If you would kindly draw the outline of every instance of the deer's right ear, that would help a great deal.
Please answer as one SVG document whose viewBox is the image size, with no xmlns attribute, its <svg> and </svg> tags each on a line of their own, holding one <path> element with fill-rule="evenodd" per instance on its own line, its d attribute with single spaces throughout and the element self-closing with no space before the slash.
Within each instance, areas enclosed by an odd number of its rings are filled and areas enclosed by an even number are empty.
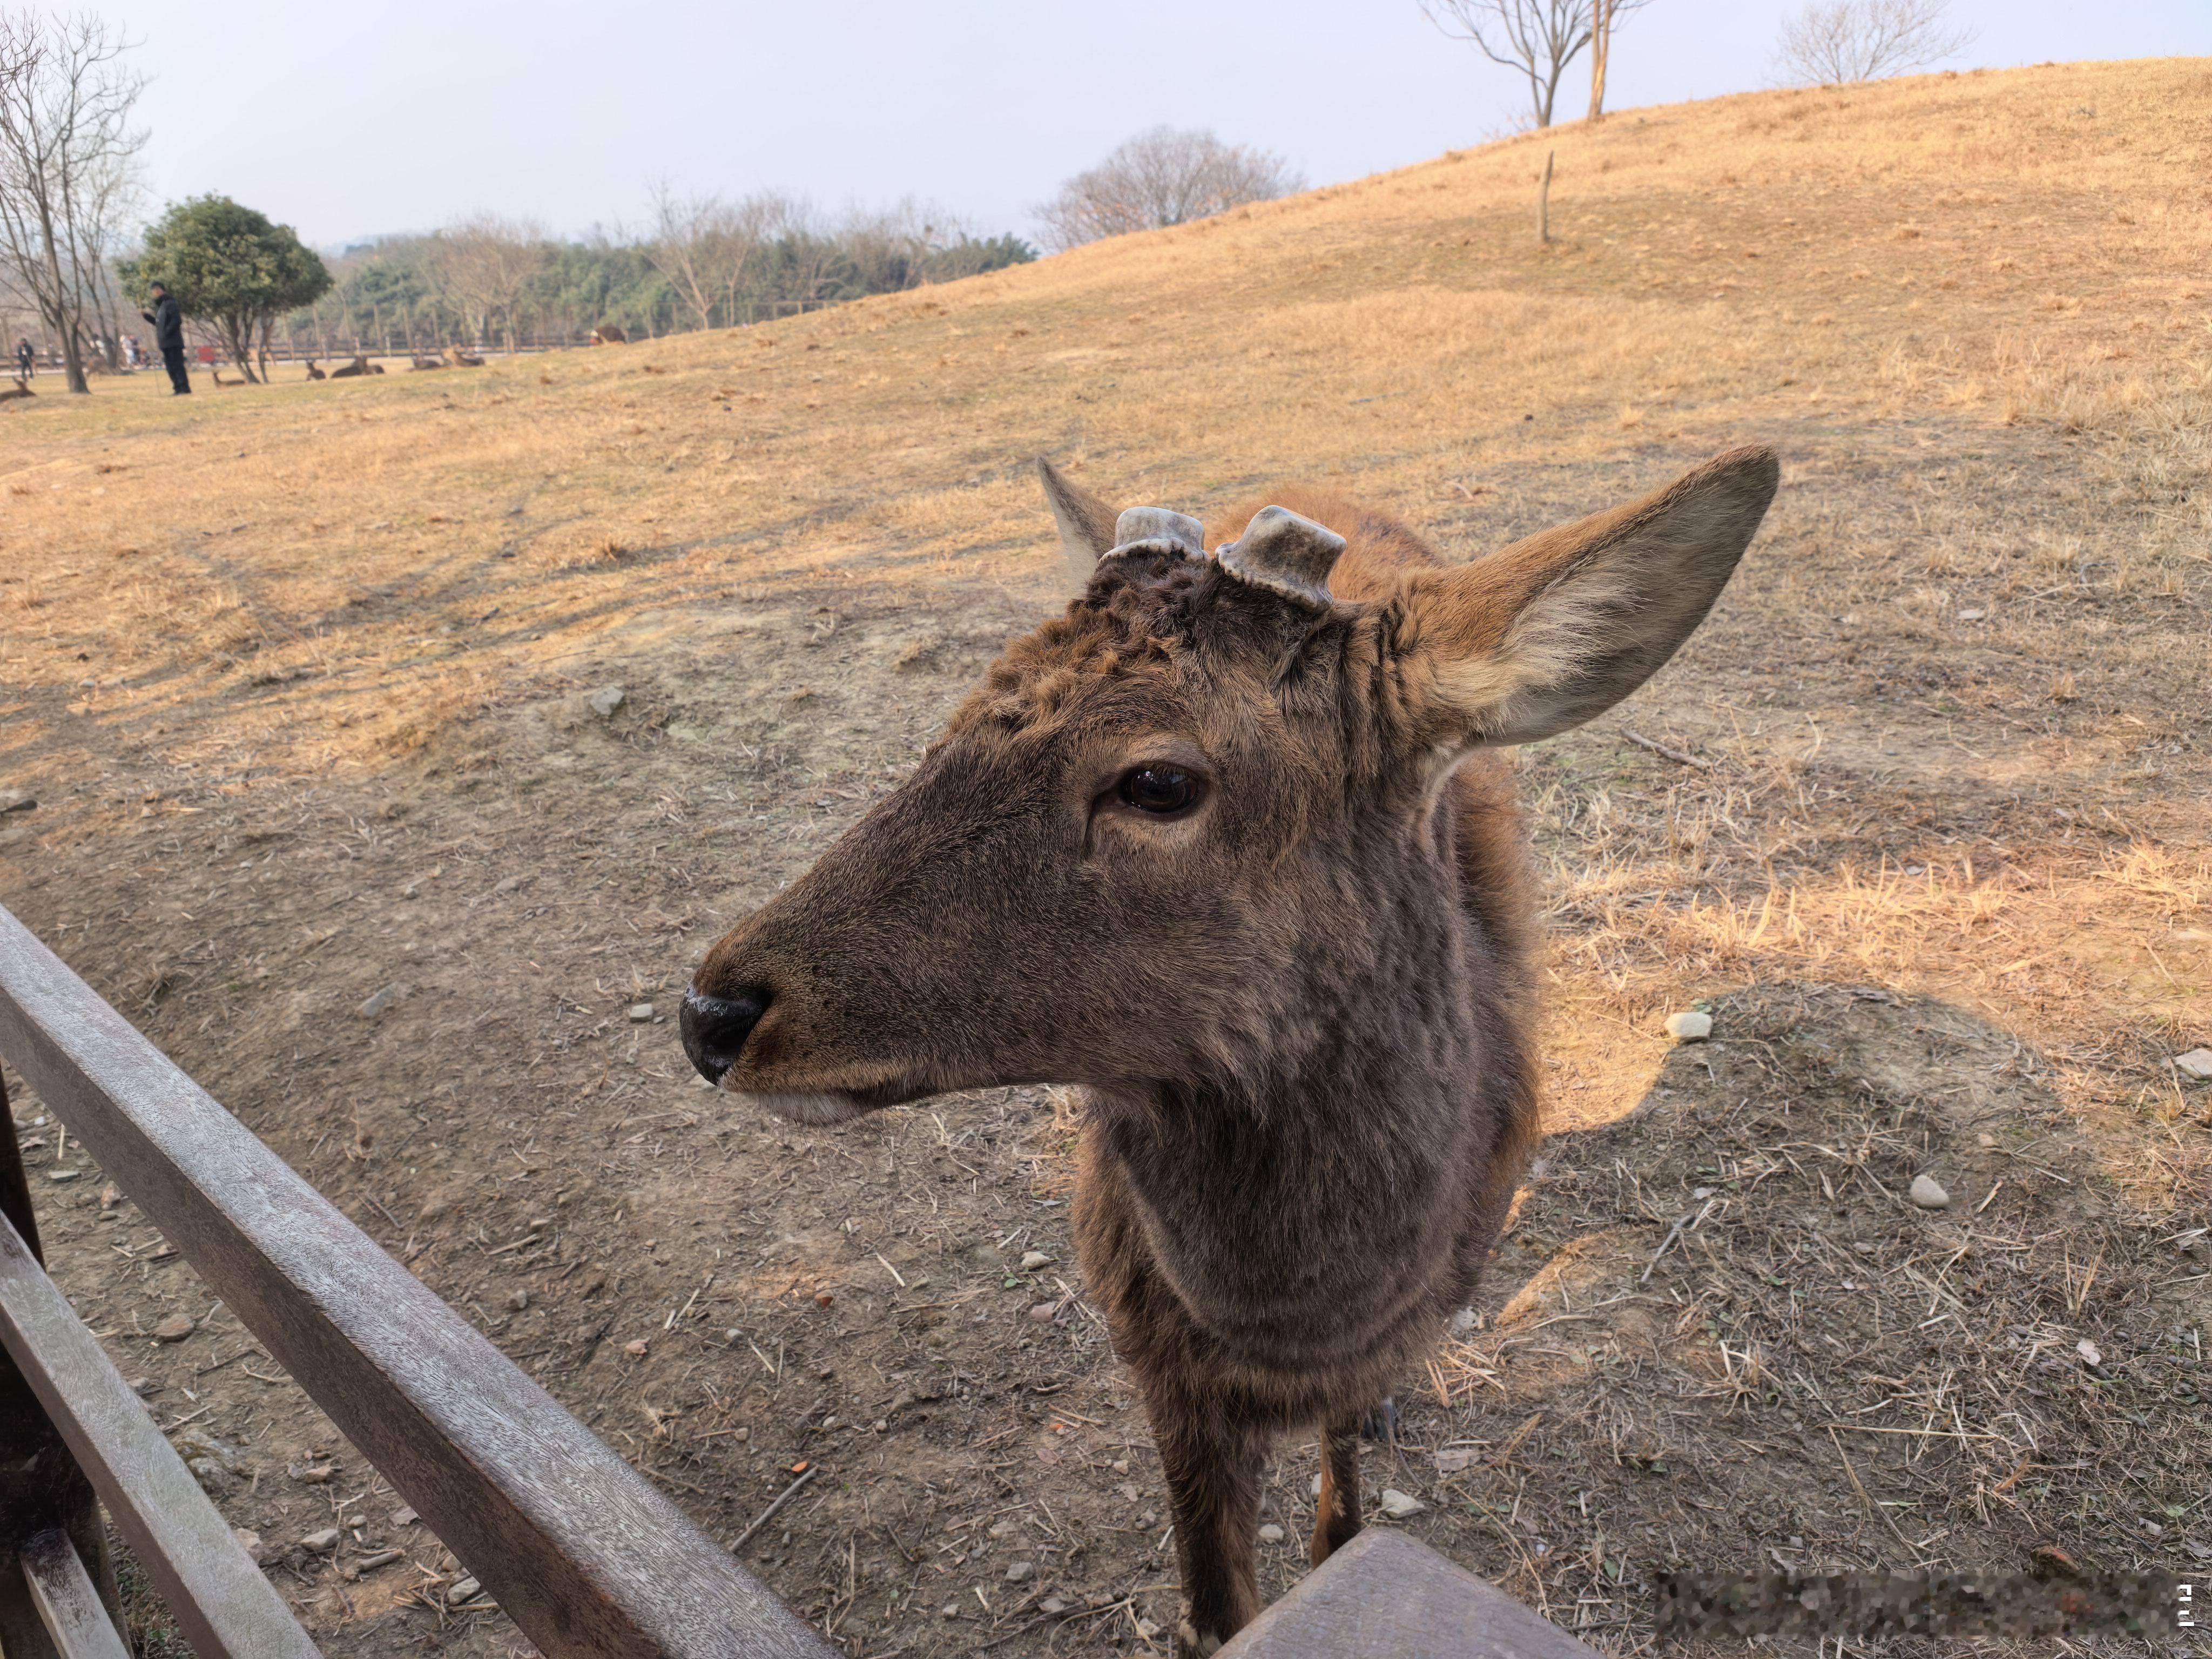
<svg viewBox="0 0 2212 1659">
<path fill-rule="evenodd" d="M 1772 449 L 1753 445 L 1721 454 L 1644 499 L 1529 538 L 1456 568 L 1423 570 L 1410 577 L 1395 602 L 1395 649 L 1420 746 L 1448 765 L 1472 747 L 1528 743 L 1581 724 L 1629 695 L 1669 659 L 1710 611 L 1760 523 L 1779 482 L 1779 464 Z"/>
<path fill-rule="evenodd" d="M 1115 544 L 1116 511 L 1105 502 L 1075 485 L 1041 455 L 1036 463 L 1040 479 L 1058 529 L 1073 592 L 1079 593 L 1087 586 L 1097 561 Z"/>
</svg>

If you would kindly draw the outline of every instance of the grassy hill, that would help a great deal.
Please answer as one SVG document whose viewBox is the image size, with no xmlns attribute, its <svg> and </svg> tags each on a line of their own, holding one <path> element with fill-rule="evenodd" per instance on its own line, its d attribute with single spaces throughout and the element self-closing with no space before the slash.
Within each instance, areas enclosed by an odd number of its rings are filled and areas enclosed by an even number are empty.
<svg viewBox="0 0 2212 1659">
<path fill-rule="evenodd" d="M 2043 1546 L 2095 1565 L 2187 1567 L 2209 1547 L 2203 1370 L 2208 1092 L 2167 1062 L 2212 1037 L 2212 61 L 2171 60 L 1954 75 L 1628 112 L 975 279 L 754 329 L 450 371 L 167 397 L 149 376 L 0 411 L 0 782 L 40 801 L 0 819 L 0 896 L 260 1133 L 458 1304 L 533 1299 L 487 1328 L 720 1534 L 757 1512 L 787 1452 L 835 1460 L 823 1501 L 748 1556 L 784 1595 L 879 1650 L 1038 1652 L 1075 1608 L 1085 1640 L 1141 1649 L 1171 1613 L 1149 1437 L 1091 1321 L 1032 1327 L 999 1253 L 1065 1249 L 1066 1122 L 1031 1091 L 966 1097 L 831 1133 L 744 1120 L 688 1084 L 667 1026 L 626 1027 L 624 1005 L 672 996 L 708 940 L 807 862 L 898 775 L 1000 643 L 1058 605 L 1060 562 L 1026 462 L 1048 452 L 1103 494 L 1196 511 L 1288 477 L 1327 477 L 1468 555 L 1636 493 L 1734 441 L 1771 441 L 1787 464 L 1774 514 L 1711 621 L 1654 684 L 1592 726 L 1520 757 L 1553 923 L 1551 1146 L 1496 1269 L 1482 1326 L 1402 1389 L 1407 1441 L 1368 1474 L 1430 1503 L 1415 1529 L 1610 1649 L 1641 1640 L 1658 1565 L 2025 1564 Z M 56 1265 L 93 1316 L 121 1329 L 185 1284 L 114 1279 L 86 1182 L 56 1201 Z M 425 1614 L 362 1586 L 301 1596 L 331 1652 L 398 1652 Z M 231 1375 L 212 1421 L 276 1454 L 331 1434 L 296 1395 Z M 1312 1448 L 1285 1447 L 1268 1503 L 1296 1542 Z M 269 1538 L 307 1524 L 280 1480 L 228 1504 Z M 574 1256 L 483 1255 L 551 1206 Z M 1718 1043 L 1670 1051 L 1659 1021 L 1696 999 L 1715 1006 Z M 884 1433 L 838 1438 L 792 1425 L 822 1398 Z M 1000 1594 L 1015 1547 L 1046 1552 L 1029 1601 Z M 390 982 L 413 992 L 374 1026 L 350 1010 Z M 1535 240 L 1535 188 L 1553 151 L 1552 245 Z M 1923 1170 L 1954 1194 L 1942 1213 L 1901 1200 Z M 661 1321 L 710 1270 L 725 1275 L 685 1325 Z M 994 1512 L 1022 1530 L 941 1553 Z M 877 1255 L 936 1288 L 894 1298 Z M 1297 1575 L 1289 1547 L 1268 1553 L 1271 1595 Z"/>
</svg>

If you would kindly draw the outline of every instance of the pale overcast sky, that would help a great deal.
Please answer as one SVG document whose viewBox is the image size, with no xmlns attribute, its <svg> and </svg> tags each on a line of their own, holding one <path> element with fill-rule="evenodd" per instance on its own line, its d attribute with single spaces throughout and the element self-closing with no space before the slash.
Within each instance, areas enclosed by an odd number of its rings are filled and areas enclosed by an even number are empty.
<svg viewBox="0 0 2212 1659">
<path fill-rule="evenodd" d="M 141 0 L 103 9 L 143 41 L 136 59 L 154 78 L 142 106 L 154 203 L 216 191 L 264 210 L 325 247 L 380 233 L 428 228 L 477 207 L 538 217 L 562 233 L 640 218 L 653 180 L 734 195 L 767 187 L 807 194 L 829 209 L 913 197 L 948 207 L 983 233 L 1033 231 L 1029 208 L 1130 134 L 1157 123 L 1199 126 L 1285 155 L 1317 185 L 1410 163 L 1498 132 L 1526 101 L 1523 82 L 1431 28 L 1412 0 L 1126 0 L 1079 6 L 1044 0 L 851 1 L 830 5 L 638 0 L 617 7 L 559 0 L 530 7 L 392 0 L 366 7 L 244 0 Z M 1609 108 L 1711 95 L 1771 83 L 1772 45 L 1790 0 L 1656 0 L 1625 23 L 1615 44 Z M 2212 52 L 2212 1 L 1954 0 L 1954 17 L 1980 32 L 1956 66 Z M 1558 112 L 1579 117 L 1587 99 L 1586 58 L 1570 70 Z"/>
</svg>

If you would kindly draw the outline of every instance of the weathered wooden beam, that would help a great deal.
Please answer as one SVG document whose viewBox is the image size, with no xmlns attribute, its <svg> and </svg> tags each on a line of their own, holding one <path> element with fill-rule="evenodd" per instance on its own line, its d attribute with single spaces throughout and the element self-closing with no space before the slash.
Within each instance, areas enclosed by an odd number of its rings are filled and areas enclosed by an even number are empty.
<svg viewBox="0 0 2212 1659">
<path fill-rule="evenodd" d="M 56 1646 L 43 1619 L 24 1553 L 31 1539 L 58 1528 L 83 1551 L 112 1618 L 119 1606 L 95 1494 L 27 1377 L 0 1346 L 0 1652 L 11 1659 L 52 1659 Z M 12 1224 L 33 1262 L 40 1261 L 35 1220 L 4 1082 L 0 1079 L 0 1231 Z"/>
<path fill-rule="evenodd" d="M 1481 1579 L 1402 1532 L 1370 1526 L 1273 1604 L 1219 1650 L 1219 1659 L 1407 1659 L 1409 1655 L 1450 1655 L 1455 1659 L 1599 1659 L 1595 1650 Z"/>
<path fill-rule="evenodd" d="M 671 1503 L 237 1121 L 88 988 L 4 908 L 0 908 L 0 1048 L 136 1204 L 551 1659 L 720 1659 L 740 1653 L 765 1659 L 819 1659 L 836 1650 L 699 1530 Z"/>
<path fill-rule="evenodd" d="M 61 1659 L 132 1659 L 88 1570 L 66 1534 L 58 1528 L 37 1535 L 26 1547 L 21 1556 L 33 1602 Z"/>
<path fill-rule="evenodd" d="M 101 1499 L 201 1659 L 315 1659 L 317 1650 L 100 1346 L 9 1225 L 0 1219 L 0 1343 L 35 1394 L 34 1409 L 57 1426 L 76 1468 L 89 1474 Z M 33 1608 L 39 1599 L 28 1550 L 21 1560 Z"/>
</svg>

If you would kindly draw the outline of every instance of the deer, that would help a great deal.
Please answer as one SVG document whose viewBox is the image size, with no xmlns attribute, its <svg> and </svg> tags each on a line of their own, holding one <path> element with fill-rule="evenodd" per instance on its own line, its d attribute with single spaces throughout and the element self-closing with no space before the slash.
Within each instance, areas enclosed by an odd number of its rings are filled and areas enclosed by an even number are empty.
<svg viewBox="0 0 2212 1659">
<path fill-rule="evenodd" d="M 356 354 L 349 363 L 334 368 L 330 373 L 329 378 L 332 379 L 356 377 L 382 372 L 381 365 L 372 365 L 365 356 Z"/>
<path fill-rule="evenodd" d="M 308 381 L 322 381 L 327 378 L 324 371 L 317 366 L 316 361 L 312 357 L 305 361 L 306 377 Z"/>
<path fill-rule="evenodd" d="M 793 884 L 715 941 L 693 972 L 677 1022 L 689 1060 L 718 1090 L 791 1120 L 823 1126 L 955 1091 L 1044 1083 L 1075 1088 L 1082 1122 L 1071 1224 L 1083 1282 L 1139 1387 L 1168 1487 L 1182 1584 L 1176 1659 L 1204 1659 L 1257 1615 L 1256 1529 L 1263 1462 L 1277 1436 L 1318 1430 L 1322 1474 L 1308 1559 L 1317 1566 L 1360 1531 L 1360 1425 L 1468 1306 L 1539 1137 L 1534 887 L 1506 750 L 1586 723 L 1645 683 L 1706 617 L 1758 528 L 1780 480 L 1773 451 L 1749 446 L 1720 454 L 1648 496 L 1452 564 L 1398 520 L 1314 489 L 1285 489 L 1205 525 L 1156 505 L 1115 509 L 1041 459 L 1039 471 L 1076 594 L 1065 611 L 1008 646 L 909 775 Z"/>
<path fill-rule="evenodd" d="M 483 356 L 471 353 L 460 345 L 455 344 L 449 348 L 448 355 L 455 367 L 473 368 L 484 366 L 486 361 Z"/>
</svg>

